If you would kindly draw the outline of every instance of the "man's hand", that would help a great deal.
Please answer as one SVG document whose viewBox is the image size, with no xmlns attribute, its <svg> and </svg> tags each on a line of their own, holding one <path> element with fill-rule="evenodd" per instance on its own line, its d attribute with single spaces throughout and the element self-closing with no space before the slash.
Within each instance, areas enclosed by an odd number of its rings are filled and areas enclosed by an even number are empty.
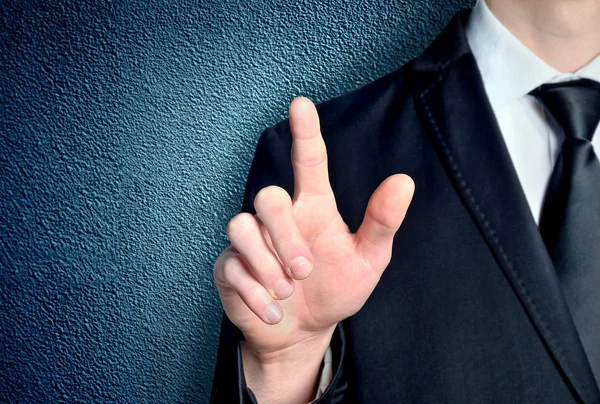
<svg viewBox="0 0 600 404">
<path fill-rule="evenodd" d="M 275 397 L 280 386 L 287 385 L 286 372 L 292 376 L 296 387 L 309 390 L 301 401 L 312 395 L 319 365 L 336 324 L 360 310 L 374 289 L 391 258 L 393 238 L 405 215 L 414 191 L 414 184 L 408 176 L 400 174 L 389 177 L 377 188 L 371 197 L 361 226 L 355 234 L 351 233 L 338 212 L 334 195 L 329 182 L 326 149 L 320 131 L 318 114 L 313 104 L 307 98 L 296 98 L 290 106 L 289 116 L 293 142 L 291 155 L 295 182 L 293 199 L 281 188 L 273 186 L 261 189 L 254 202 L 256 217 L 243 212 L 230 220 L 227 231 L 232 244 L 216 260 L 214 276 L 225 312 L 229 318 L 244 334 L 246 341 L 243 345 L 244 365 L 248 383 L 257 396 Z M 261 384 L 272 382 L 281 377 L 279 386 L 266 386 Z M 269 368 L 279 370 L 269 375 Z"/>
</svg>

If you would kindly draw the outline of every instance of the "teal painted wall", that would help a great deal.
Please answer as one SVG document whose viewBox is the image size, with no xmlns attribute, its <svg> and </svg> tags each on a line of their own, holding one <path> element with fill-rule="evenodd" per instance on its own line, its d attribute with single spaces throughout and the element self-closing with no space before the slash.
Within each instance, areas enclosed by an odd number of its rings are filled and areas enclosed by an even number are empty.
<svg viewBox="0 0 600 404">
<path fill-rule="evenodd" d="M 224 233 L 226 222 L 240 207 L 245 177 L 260 131 L 285 117 L 288 103 L 299 94 L 320 102 L 358 87 L 393 70 L 421 51 L 458 9 L 472 5 L 470 0 L 425 1 L 211 0 L 48 1 L 0 0 L 0 403 L 51 403 L 68 402 L 177 403 L 208 402 L 222 310 L 212 283 L 212 262 L 227 243 Z"/>
</svg>

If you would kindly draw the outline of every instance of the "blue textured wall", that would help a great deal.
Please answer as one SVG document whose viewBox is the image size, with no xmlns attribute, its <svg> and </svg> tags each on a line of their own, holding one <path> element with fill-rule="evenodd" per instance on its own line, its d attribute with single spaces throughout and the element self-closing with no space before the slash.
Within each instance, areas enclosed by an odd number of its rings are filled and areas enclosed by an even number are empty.
<svg viewBox="0 0 600 404">
<path fill-rule="evenodd" d="M 221 312 L 211 273 L 213 260 L 226 245 L 224 230 L 228 218 L 237 212 L 254 145 L 262 129 L 283 118 L 290 99 L 303 93 L 318 102 L 343 93 L 395 69 L 422 50 L 457 9 L 471 5 L 468 0 L 426 1 L 210 0 L 48 1 L 0 0 L 0 402 L 18 403 L 97 402 L 168 403 L 207 402 L 210 390 Z"/>
</svg>

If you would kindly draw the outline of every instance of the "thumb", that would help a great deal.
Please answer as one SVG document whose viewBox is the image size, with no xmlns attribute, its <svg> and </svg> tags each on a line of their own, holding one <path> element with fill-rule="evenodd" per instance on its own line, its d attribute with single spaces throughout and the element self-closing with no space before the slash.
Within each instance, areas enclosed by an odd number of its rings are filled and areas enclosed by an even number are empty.
<svg viewBox="0 0 600 404">
<path fill-rule="evenodd" d="M 401 224 L 412 199 L 415 186 L 413 181 L 409 176 L 402 174 L 396 174 L 385 179 L 374 192 L 370 198 L 362 224 L 356 233 L 356 240 L 357 251 L 380 276 L 383 272 L 391 259 L 392 244 L 394 236 Z"/>
</svg>

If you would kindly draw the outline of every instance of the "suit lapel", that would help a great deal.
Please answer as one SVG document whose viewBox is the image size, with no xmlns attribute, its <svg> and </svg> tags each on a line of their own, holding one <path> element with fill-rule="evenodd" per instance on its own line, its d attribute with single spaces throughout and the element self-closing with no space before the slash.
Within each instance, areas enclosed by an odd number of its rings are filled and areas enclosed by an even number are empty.
<svg viewBox="0 0 600 404">
<path fill-rule="evenodd" d="M 464 13 L 457 17 L 423 55 L 414 62 L 413 68 L 427 78 L 415 96 L 417 106 L 448 173 L 491 250 L 549 351 L 578 396 L 586 403 L 600 402 L 600 394 L 567 306 L 562 295 L 552 263 L 533 218 L 488 100 L 473 56 L 470 52 L 463 30 L 463 23 L 469 14 Z"/>
</svg>

